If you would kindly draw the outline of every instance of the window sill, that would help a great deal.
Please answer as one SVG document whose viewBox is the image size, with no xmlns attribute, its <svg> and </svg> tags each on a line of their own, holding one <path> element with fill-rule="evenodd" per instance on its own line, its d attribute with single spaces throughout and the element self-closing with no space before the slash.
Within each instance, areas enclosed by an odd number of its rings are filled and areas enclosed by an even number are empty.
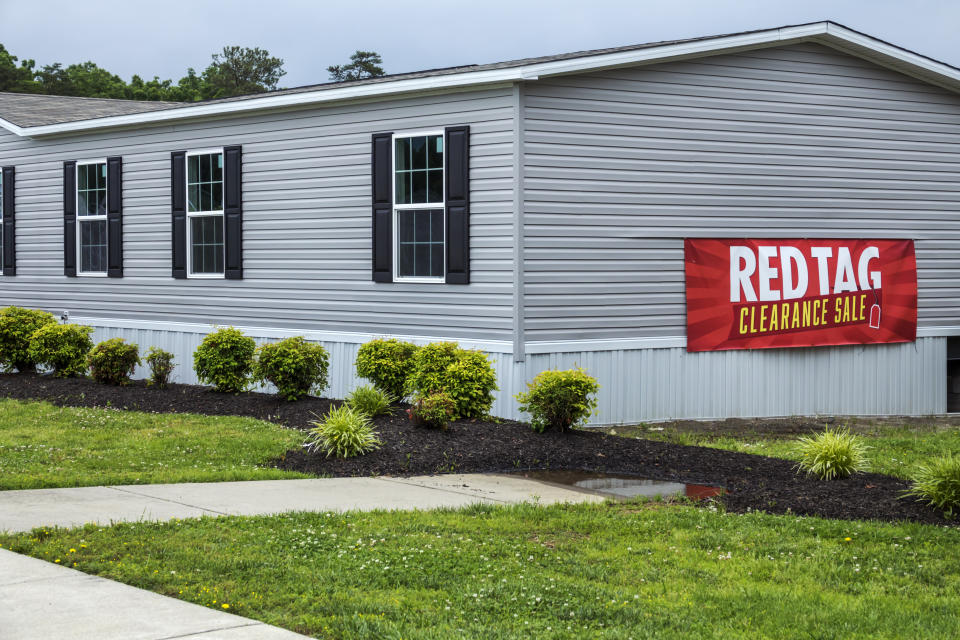
<svg viewBox="0 0 960 640">
<path fill-rule="evenodd" d="M 209 280 L 218 279 L 225 279 L 225 274 L 221 273 L 215 274 L 188 274 L 187 279 Z"/>
<path fill-rule="evenodd" d="M 416 284 L 446 284 L 446 277 L 440 277 L 438 278 L 394 278 L 392 283 L 401 284 L 409 283 Z"/>
<path fill-rule="evenodd" d="M 105 272 L 77 272 L 77 277 L 91 277 L 95 278 L 102 277 L 107 277 L 108 274 Z"/>
</svg>

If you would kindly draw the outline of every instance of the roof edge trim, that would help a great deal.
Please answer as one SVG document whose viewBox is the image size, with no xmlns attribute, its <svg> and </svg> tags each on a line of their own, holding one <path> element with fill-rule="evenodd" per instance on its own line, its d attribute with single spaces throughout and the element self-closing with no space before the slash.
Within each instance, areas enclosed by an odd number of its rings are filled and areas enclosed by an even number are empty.
<svg viewBox="0 0 960 640">
<path fill-rule="evenodd" d="M 889 60 L 894 60 L 927 75 L 934 75 L 942 85 L 960 92 L 960 69 L 921 55 L 829 21 L 777 28 L 729 36 L 721 36 L 605 54 L 593 55 L 505 68 L 391 81 L 379 83 L 274 96 L 269 95 L 231 102 L 214 103 L 29 127 L 21 127 L 0 118 L 0 126 L 19 136 L 40 137 L 143 124 L 153 124 L 220 115 L 234 115 L 263 110 L 448 89 L 535 80 L 541 77 L 583 72 L 653 61 L 780 43 L 798 42 L 807 40 L 871 51 Z"/>
</svg>

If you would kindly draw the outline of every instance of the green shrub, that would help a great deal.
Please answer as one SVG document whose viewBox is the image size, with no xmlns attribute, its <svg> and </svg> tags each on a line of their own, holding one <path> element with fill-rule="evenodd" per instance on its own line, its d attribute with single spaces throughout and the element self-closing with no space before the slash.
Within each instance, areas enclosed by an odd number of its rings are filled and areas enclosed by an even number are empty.
<svg viewBox="0 0 960 640">
<path fill-rule="evenodd" d="M 126 342 L 123 338 L 115 337 L 99 343 L 87 354 L 86 362 L 90 370 L 91 377 L 96 381 L 104 384 L 123 385 L 129 383 L 130 377 L 134 373 L 136 366 L 140 364 L 138 345 Z"/>
<path fill-rule="evenodd" d="M 312 451 L 319 450 L 325 451 L 328 457 L 333 456 L 341 458 L 354 457 L 378 449 L 382 444 L 368 416 L 346 405 L 339 407 L 331 410 L 322 422 L 314 422 L 314 428 L 310 430 L 310 438 L 307 442 L 307 448 Z"/>
<path fill-rule="evenodd" d="M 145 361 L 149 368 L 150 372 L 150 376 L 147 381 L 148 386 L 156 385 L 160 388 L 165 388 L 169 382 L 169 378 L 174 368 L 174 354 L 156 347 L 151 347 L 148 351 Z"/>
<path fill-rule="evenodd" d="M 288 401 L 295 401 L 307 395 L 315 388 L 321 392 L 327 385 L 329 354 L 323 346 L 306 341 L 303 337 L 296 336 L 284 339 L 279 342 L 264 344 L 257 350 L 258 356 L 254 376 L 259 380 L 270 382 L 277 388 L 277 395 Z"/>
<path fill-rule="evenodd" d="M 930 460 L 926 465 L 919 466 L 913 475 L 911 488 L 905 494 L 917 497 L 943 512 L 948 519 L 954 516 L 954 510 L 960 510 L 960 456 L 950 453 Z"/>
<path fill-rule="evenodd" d="M 436 392 L 425 396 L 418 395 L 414 397 L 410 407 L 407 412 L 409 418 L 415 425 L 446 430 L 456 410 L 456 404 L 450 396 L 443 392 Z"/>
<path fill-rule="evenodd" d="M 44 326 L 57 324 L 56 320 L 52 314 L 43 311 L 11 306 L 0 310 L 0 368 L 9 371 L 15 369 L 22 373 L 35 371 L 37 362 L 29 356 L 30 339 L 34 332 Z"/>
<path fill-rule="evenodd" d="M 796 466 L 798 470 L 818 477 L 822 480 L 828 480 L 844 478 L 855 472 L 866 471 L 869 467 L 866 455 L 868 448 L 857 435 L 850 434 L 847 428 L 832 429 L 828 428 L 823 433 L 799 438 L 797 449 L 800 459 Z"/>
<path fill-rule="evenodd" d="M 90 336 L 93 332 L 92 327 L 69 324 L 47 324 L 36 330 L 31 336 L 28 356 L 31 361 L 52 369 L 55 377 L 67 377 L 81 375 L 86 371 L 86 357 L 93 346 Z"/>
<path fill-rule="evenodd" d="M 380 415 L 390 414 L 392 411 L 391 406 L 393 399 L 385 392 L 373 386 L 368 385 L 364 385 L 357 388 L 349 394 L 346 399 L 347 404 L 355 410 L 368 416 L 372 419 Z"/>
<path fill-rule="evenodd" d="M 413 363 L 412 359 L 417 350 L 415 345 L 394 339 L 377 339 L 364 344 L 359 348 L 355 364 L 358 376 L 371 381 L 379 389 L 399 400 L 406 396 L 406 382 L 412 371 Z"/>
<path fill-rule="evenodd" d="M 461 349 L 456 343 L 442 342 L 427 345 L 418 349 L 413 358 L 413 370 L 408 381 L 408 389 L 422 396 L 427 396 L 437 392 L 444 392 L 453 400 L 456 406 L 452 419 L 481 417 L 487 414 L 493 402 L 493 391 L 497 390 L 495 372 L 486 355 L 479 351 Z"/>
<path fill-rule="evenodd" d="M 234 327 L 224 327 L 206 336 L 194 354 L 194 369 L 201 383 L 213 385 L 217 391 L 228 393 L 240 393 L 248 387 L 254 367 L 255 341 Z"/>
<path fill-rule="evenodd" d="M 531 425 L 534 430 L 543 433 L 549 426 L 564 431 L 580 426 L 592 414 L 598 404 L 595 395 L 599 389 L 598 381 L 579 368 L 568 370 L 551 370 L 540 372 L 528 386 L 528 391 L 516 395 L 517 400 L 521 403 L 520 410 L 531 415 Z"/>
</svg>

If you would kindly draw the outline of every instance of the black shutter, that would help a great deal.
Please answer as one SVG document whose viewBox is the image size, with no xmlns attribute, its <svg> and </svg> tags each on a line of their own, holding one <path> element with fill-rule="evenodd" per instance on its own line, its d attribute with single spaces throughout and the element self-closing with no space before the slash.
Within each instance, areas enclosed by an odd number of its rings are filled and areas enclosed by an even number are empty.
<svg viewBox="0 0 960 640">
<path fill-rule="evenodd" d="M 66 161 L 64 165 L 63 183 L 64 235 L 64 276 L 76 276 L 77 269 L 76 262 L 76 161 Z"/>
<path fill-rule="evenodd" d="M 373 134 L 372 141 L 372 276 L 374 282 L 393 282 L 392 181 L 392 133 Z"/>
<path fill-rule="evenodd" d="M 447 261 L 446 284 L 469 284 L 469 126 L 446 127 L 445 134 L 445 149 L 446 209 L 446 243 Z"/>
<path fill-rule="evenodd" d="M 172 278 L 183 279 L 187 278 L 186 262 L 187 258 L 186 235 L 186 152 L 180 151 L 171 153 L 171 174 L 172 234 Z"/>
<path fill-rule="evenodd" d="M 112 277 L 123 277 L 123 271 L 122 197 L 122 157 L 109 157 L 107 161 L 107 249 L 108 255 L 107 266 L 107 276 Z"/>
<path fill-rule="evenodd" d="M 241 146 L 230 146 L 224 148 L 224 182 L 223 186 L 224 190 L 225 279 L 243 279 L 242 250 L 242 151 Z"/>
<path fill-rule="evenodd" d="M 16 276 L 16 267 L 15 218 L 15 167 L 10 166 L 2 168 L 2 199 L 3 203 L 2 220 L 2 251 L 3 257 L 2 272 L 3 276 Z"/>
</svg>

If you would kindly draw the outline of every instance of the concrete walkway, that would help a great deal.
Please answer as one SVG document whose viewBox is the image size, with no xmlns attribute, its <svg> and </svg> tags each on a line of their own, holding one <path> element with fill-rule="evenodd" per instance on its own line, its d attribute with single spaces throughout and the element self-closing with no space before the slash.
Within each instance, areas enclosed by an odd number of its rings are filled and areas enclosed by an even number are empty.
<svg viewBox="0 0 960 640">
<path fill-rule="evenodd" d="M 519 477 L 473 474 L 394 478 L 343 478 L 157 485 L 139 485 L 0 492 L 0 531 L 21 532 L 40 526 L 76 526 L 84 524 L 211 516 L 272 514 L 291 511 L 404 510 L 461 507 L 477 503 L 504 504 L 534 501 L 544 504 L 560 502 L 601 502 L 600 496 Z M 171 640 L 178 638 L 205 640 L 290 640 L 304 636 L 251 620 L 178 600 L 0 549 L 0 640 L 94 639 L 99 640 Z"/>
<path fill-rule="evenodd" d="M 0 549 L 0 640 L 168 640 L 183 638 L 202 640 L 303 640 L 305 636 L 249 619 L 182 601 L 43 561 Z"/>
<path fill-rule="evenodd" d="M 604 498 L 590 493 L 519 477 L 477 474 L 452 474 L 403 478 L 384 477 L 342 478 L 94 487 L 5 491 L 0 491 L 0 531 L 15 532 L 26 531 L 39 526 L 77 526 L 87 523 L 107 524 L 123 521 L 152 521 L 207 516 L 273 514 L 292 511 L 406 510 L 461 507 L 476 503 L 503 504 L 537 501 L 542 504 L 561 502 L 602 502 Z"/>
</svg>

